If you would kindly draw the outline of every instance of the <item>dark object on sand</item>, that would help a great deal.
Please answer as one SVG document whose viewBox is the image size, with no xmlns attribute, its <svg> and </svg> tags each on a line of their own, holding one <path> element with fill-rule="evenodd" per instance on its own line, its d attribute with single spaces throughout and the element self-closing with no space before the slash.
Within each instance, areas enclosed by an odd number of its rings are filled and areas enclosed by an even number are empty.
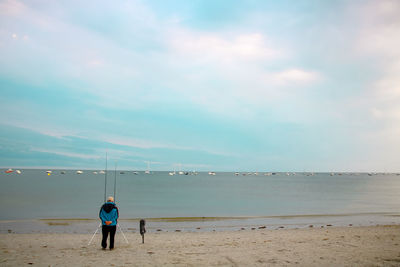
<svg viewBox="0 0 400 267">
<path fill-rule="evenodd" d="M 142 243 L 144 243 L 144 234 L 146 233 L 145 226 L 145 221 L 146 220 L 142 219 L 140 221 L 140 233 L 142 237 Z"/>
</svg>

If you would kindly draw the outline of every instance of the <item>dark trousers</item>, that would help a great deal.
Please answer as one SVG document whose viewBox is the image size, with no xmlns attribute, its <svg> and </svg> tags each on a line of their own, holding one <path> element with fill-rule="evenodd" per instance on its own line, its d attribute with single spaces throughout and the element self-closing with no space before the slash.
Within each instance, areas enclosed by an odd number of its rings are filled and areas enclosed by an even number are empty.
<svg viewBox="0 0 400 267">
<path fill-rule="evenodd" d="M 114 239 L 116 231 L 116 226 L 112 226 L 102 225 L 102 242 L 101 244 L 103 248 L 105 248 L 107 247 L 107 243 L 108 233 L 110 233 L 110 244 L 109 248 L 112 249 L 114 248 Z"/>
</svg>

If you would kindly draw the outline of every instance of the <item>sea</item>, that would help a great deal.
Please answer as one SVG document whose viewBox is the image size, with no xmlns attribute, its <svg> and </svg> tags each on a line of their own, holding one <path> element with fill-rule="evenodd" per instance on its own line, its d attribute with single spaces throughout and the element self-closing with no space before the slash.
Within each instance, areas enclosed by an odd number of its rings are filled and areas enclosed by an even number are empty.
<svg viewBox="0 0 400 267">
<path fill-rule="evenodd" d="M 21 173 L 5 173 L 6 169 L 2 169 L 0 175 L 0 233 L 29 233 L 40 232 L 91 233 L 99 224 L 98 214 L 105 196 L 114 196 L 120 213 L 119 227 L 128 231 L 137 231 L 139 219 L 146 219 L 148 231 L 217 231 L 268 228 L 272 229 L 314 227 L 361 226 L 384 224 L 400 224 L 400 175 L 393 173 L 310 173 L 220 172 L 213 173 L 203 172 L 171 175 L 167 172 L 121 171 L 108 171 L 104 174 L 97 170 L 83 170 L 80 174 L 75 170 L 60 170 L 28 169 L 21 169 Z"/>
</svg>

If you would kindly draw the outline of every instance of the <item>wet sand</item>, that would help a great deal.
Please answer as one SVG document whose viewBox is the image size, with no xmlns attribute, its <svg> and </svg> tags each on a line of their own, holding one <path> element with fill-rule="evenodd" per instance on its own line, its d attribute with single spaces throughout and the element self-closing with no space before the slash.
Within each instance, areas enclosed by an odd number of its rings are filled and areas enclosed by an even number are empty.
<svg viewBox="0 0 400 267">
<path fill-rule="evenodd" d="M 29 265 L 40 266 L 162 266 L 166 265 L 191 266 L 269 266 L 273 265 L 278 266 L 400 266 L 400 225 L 389 225 L 387 226 L 350 227 L 327 227 L 321 228 L 311 227 L 307 229 L 261 229 L 237 231 L 209 232 L 160 232 L 145 234 L 145 244 L 141 244 L 141 236 L 136 233 L 126 233 L 129 243 L 125 243 L 122 235 L 118 232 L 114 250 L 101 250 L 100 245 L 100 234 L 96 235 L 91 245 L 87 246 L 92 234 L 0 234 L 0 266 L 25 266 Z"/>
</svg>

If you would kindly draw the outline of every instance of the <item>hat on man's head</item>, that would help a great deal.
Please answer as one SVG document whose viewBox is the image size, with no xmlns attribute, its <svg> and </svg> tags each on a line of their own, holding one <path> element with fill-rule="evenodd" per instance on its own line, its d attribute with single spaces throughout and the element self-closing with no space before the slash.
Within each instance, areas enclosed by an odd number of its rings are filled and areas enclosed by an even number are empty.
<svg viewBox="0 0 400 267">
<path fill-rule="evenodd" d="M 107 198 L 107 202 L 114 202 L 114 198 L 111 196 L 110 196 Z"/>
</svg>

